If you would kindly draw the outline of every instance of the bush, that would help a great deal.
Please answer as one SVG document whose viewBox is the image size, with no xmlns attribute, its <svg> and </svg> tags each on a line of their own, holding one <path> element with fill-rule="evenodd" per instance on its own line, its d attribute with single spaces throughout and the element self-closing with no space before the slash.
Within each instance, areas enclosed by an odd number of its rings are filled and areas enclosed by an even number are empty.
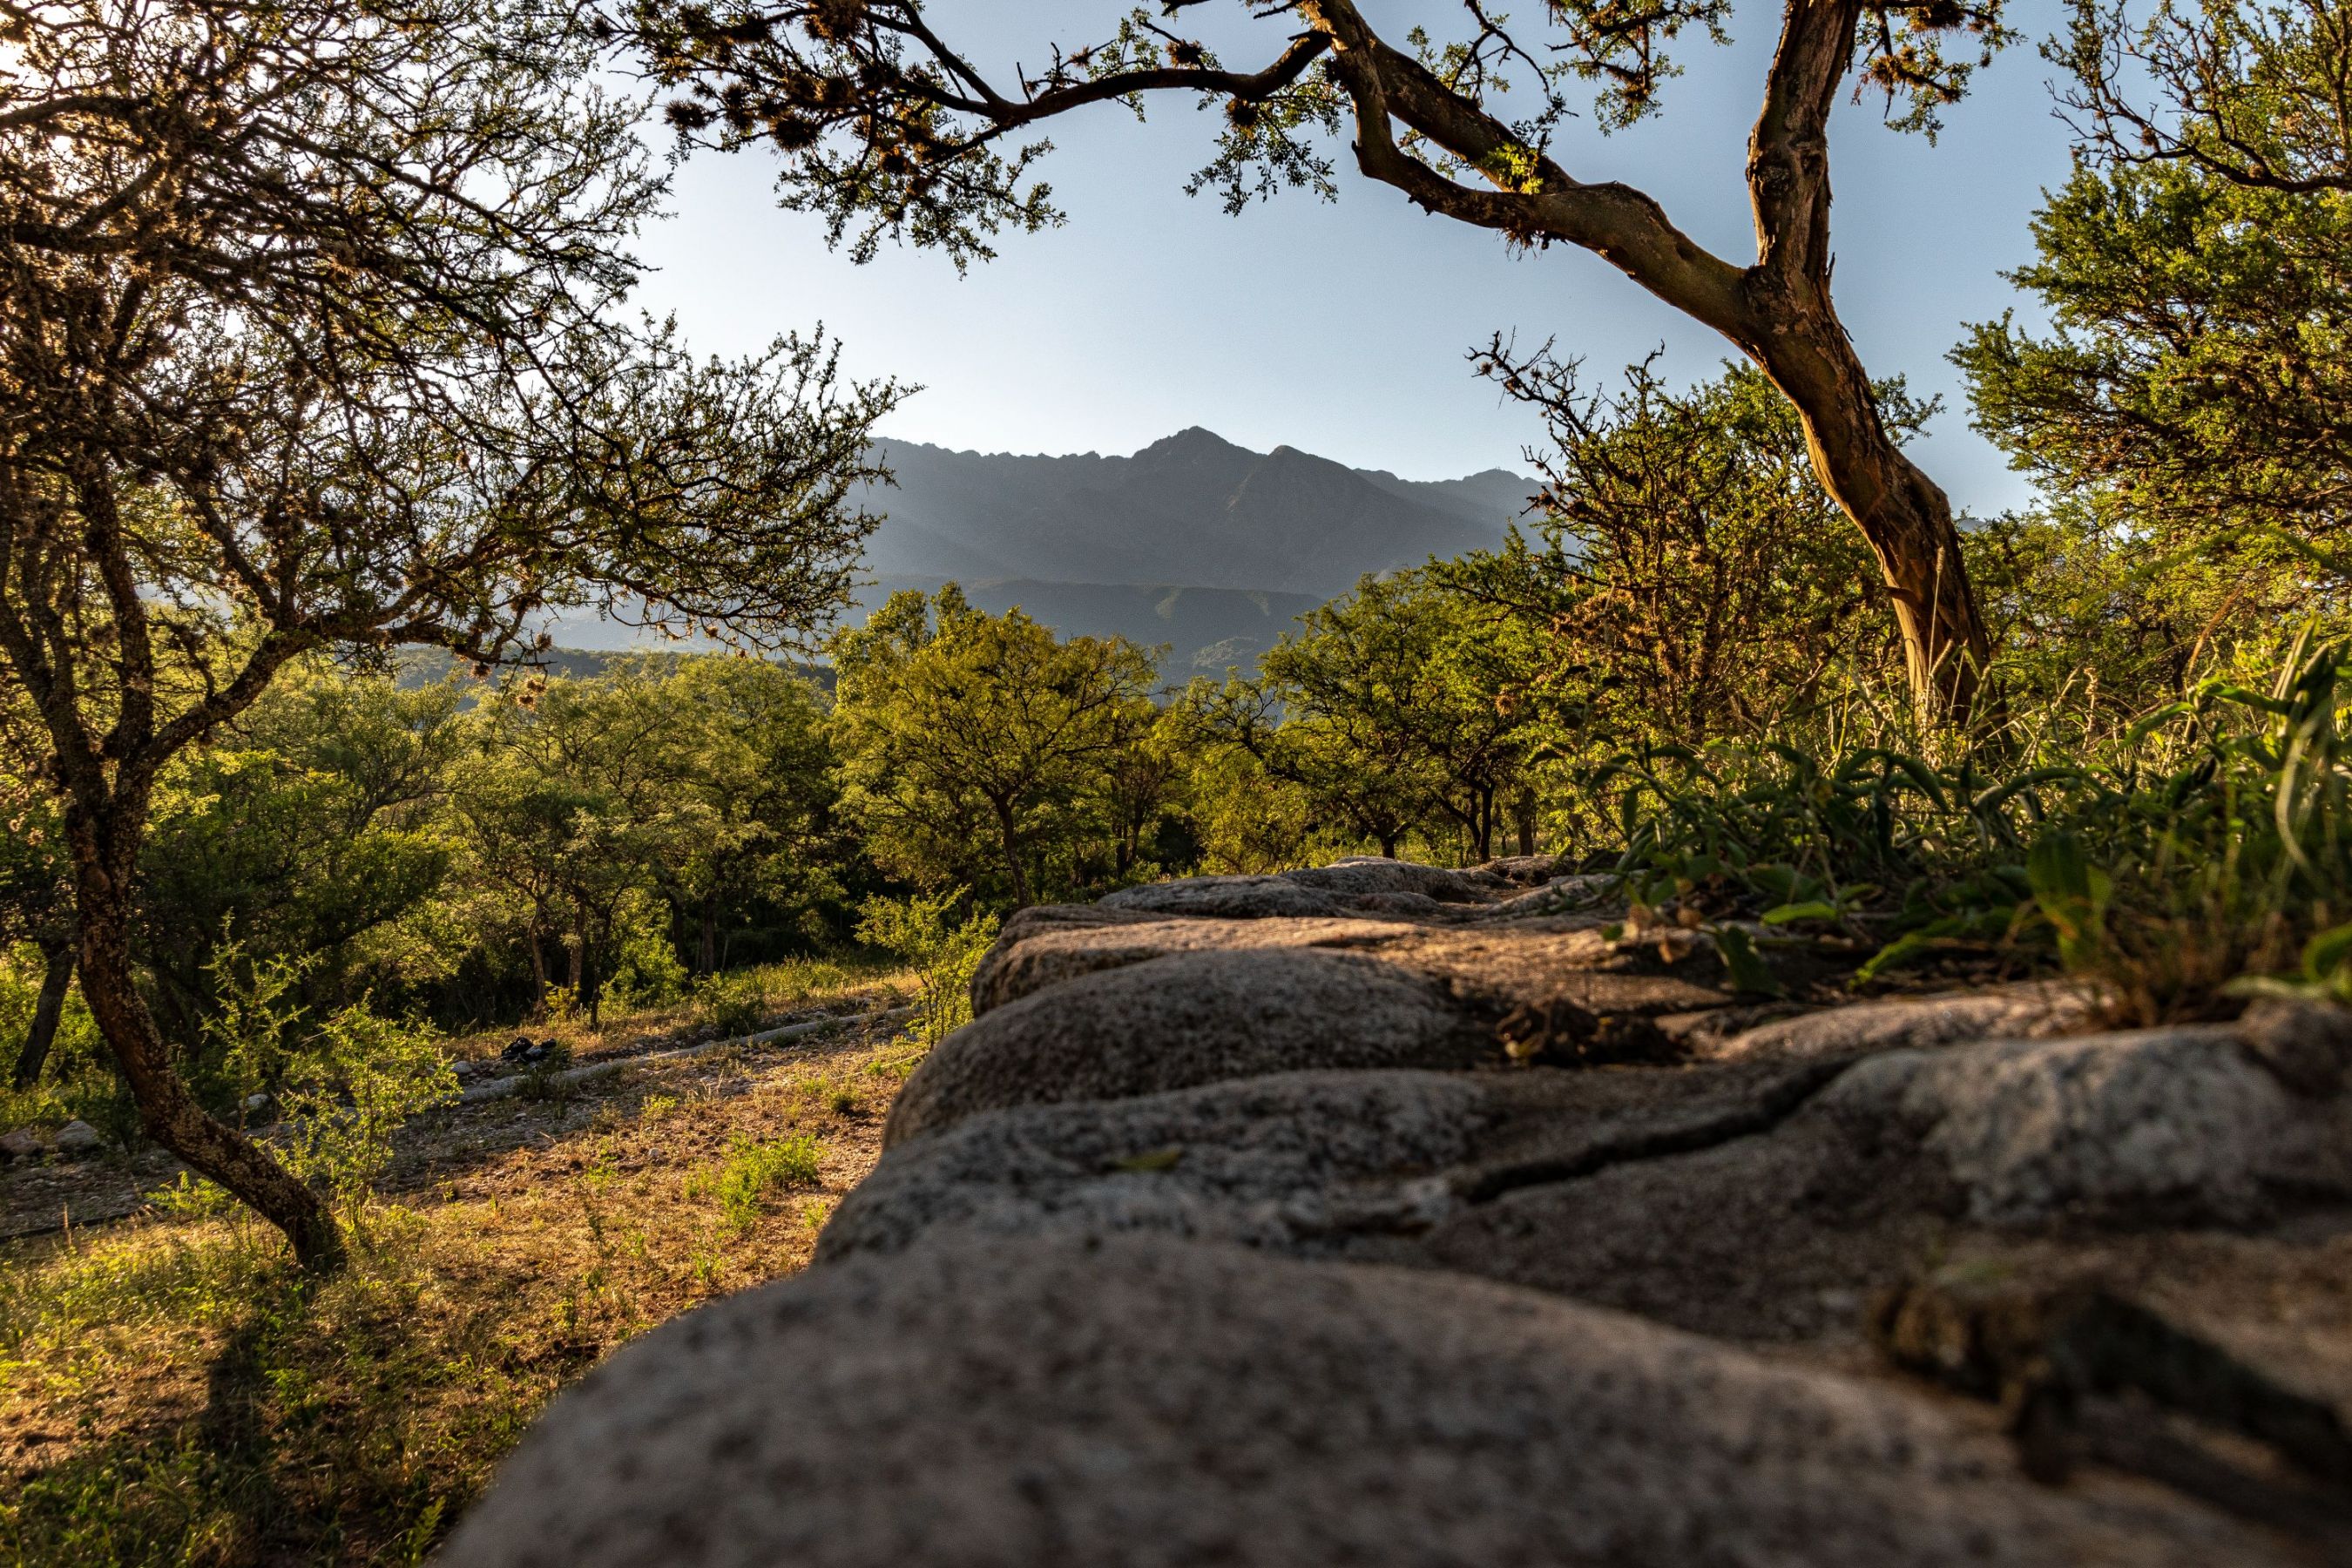
<svg viewBox="0 0 2352 1568">
<path fill-rule="evenodd" d="M 2297 642 L 2263 686 L 2219 674 L 2105 740 L 2017 745 L 2014 731 L 1939 766 L 1916 752 L 1867 744 L 1824 755 L 1785 742 L 1644 750 L 1611 758 L 1589 782 L 1618 809 L 1627 894 L 1641 906 L 1758 915 L 1790 941 L 1865 943 L 1875 951 L 1856 974 L 1864 984 L 1900 965 L 1941 957 L 2059 969 L 2102 982 L 2119 1019 L 2147 1023 L 2227 1014 L 2250 989 L 2352 994 L 2352 939 L 2346 888 L 2352 888 L 2352 752 L 2343 733 L 2348 690 L 2339 648 Z M 2288 969 L 2296 973 L 2249 985 L 2242 975 Z"/>
<path fill-rule="evenodd" d="M 757 1032 L 766 1023 L 772 1005 L 763 978 L 755 973 L 711 975 L 697 989 L 697 1012 L 703 1023 L 723 1039 Z"/>
<path fill-rule="evenodd" d="M 611 936 L 613 970 L 604 993 L 609 1005 L 624 1011 L 674 1002 L 687 994 L 690 978 L 670 939 L 667 913 L 660 902 L 641 889 L 633 889 L 621 898 Z"/>
<path fill-rule="evenodd" d="M 279 1097 L 290 1131 L 286 1161 L 299 1177 L 326 1185 L 347 1209 L 356 1213 L 392 1159 L 392 1138 L 409 1117 L 457 1097 L 457 1079 L 430 1030 L 376 1016 L 360 1003 L 330 1016 L 293 1053 Z"/>
<path fill-rule="evenodd" d="M 970 984 L 979 962 L 994 942 L 1000 921 L 994 914 L 974 914 L 960 923 L 950 923 L 949 913 L 964 897 L 960 889 L 939 895 L 894 900 L 876 896 L 863 902 L 857 934 L 861 940 L 903 958 L 918 971 L 919 988 L 916 1035 L 927 1047 L 971 1018 Z"/>
</svg>

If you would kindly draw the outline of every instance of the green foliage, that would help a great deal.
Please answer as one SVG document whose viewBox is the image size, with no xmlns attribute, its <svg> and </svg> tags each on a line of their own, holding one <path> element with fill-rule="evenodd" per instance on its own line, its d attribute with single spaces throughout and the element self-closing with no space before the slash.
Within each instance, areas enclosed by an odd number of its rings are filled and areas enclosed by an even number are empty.
<svg viewBox="0 0 2352 1568">
<path fill-rule="evenodd" d="M 840 633 L 831 645 L 838 676 L 834 732 L 844 785 L 840 809 L 880 867 L 922 888 L 971 887 L 990 901 L 1020 905 L 1113 879 L 1131 859 L 1168 784 L 1167 769 L 1139 766 L 1159 717 L 1149 697 L 1155 677 L 1152 656 L 1125 639 L 1059 638 L 1015 608 L 997 616 L 973 610 L 952 583 L 930 599 L 911 591 L 896 594 L 858 629 Z"/>
<path fill-rule="evenodd" d="M 698 987 L 696 994 L 697 1012 L 706 1026 L 721 1038 L 749 1035 L 762 1027 L 772 1012 L 771 997 L 764 978 L 755 973 L 713 975 Z"/>
<path fill-rule="evenodd" d="M 1538 651 L 1523 623 L 1507 610 L 1457 592 L 1434 570 L 1362 579 L 1353 594 L 1310 613 L 1263 658 L 1256 680 L 1229 679 L 1222 689 L 1196 680 L 1181 709 L 1192 733 L 1213 755 L 1226 788 L 1267 780 L 1294 793 L 1307 826 L 1294 851 L 1326 826 L 1394 856 L 1409 836 L 1451 834 L 1468 858 L 1486 859 L 1535 741 L 1534 711 L 1519 696 L 1535 673 Z M 1283 859 L 1285 855 L 1235 847 L 1252 858 Z M 1244 831 L 1263 839 L 1271 821 Z"/>
<path fill-rule="evenodd" d="M 0 1079 L 0 1130 L 28 1125 L 53 1126 L 79 1118 L 119 1140 L 136 1127 L 136 1113 L 105 1058 L 103 1042 L 78 989 L 68 990 L 47 1067 L 42 1078 L 24 1091 L 13 1090 Z M 45 970 L 44 956 L 29 942 L 0 949 L 0 1051 L 9 1059 L 31 1026 Z"/>
<path fill-rule="evenodd" d="M 295 1174 L 331 1190 L 347 1212 L 355 1217 L 393 1156 L 393 1136 L 410 1117 L 456 1097 L 457 1082 L 430 1031 L 374 1015 L 355 1004 L 321 1019 L 288 1058 L 279 1098 L 289 1132 L 284 1158 Z"/>
<path fill-rule="evenodd" d="M 728 1227 L 740 1233 L 757 1222 L 767 1196 L 773 1192 L 814 1185 L 819 1182 L 823 1146 L 814 1135 L 803 1134 L 764 1142 L 740 1135 L 730 1140 L 726 1158 L 711 1184 Z"/>
<path fill-rule="evenodd" d="M 1877 951 L 1857 975 L 1865 984 L 1900 965 L 1944 956 L 2055 965 L 2104 981 L 2118 1016 L 2151 1022 L 2226 1011 L 2236 977 L 2304 961 L 2297 986 L 2333 985 L 2342 953 L 2326 936 L 2344 918 L 2352 862 L 2347 812 L 2352 769 L 2343 728 L 2352 696 L 2337 647 L 2295 644 L 2263 687 L 2224 671 L 2097 747 L 2061 746 L 1937 764 L 1916 752 L 1864 745 L 1823 756 L 1788 743 L 1649 751 L 1612 759 L 1591 780 L 1620 811 L 1625 848 L 1621 867 L 1637 900 L 1754 911 L 1797 940 L 1859 941 Z"/>
<path fill-rule="evenodd" d="M 1669 388 L 1652 360 L 1628 368 L 1622 393 L 1587 393 L 1577 363 L 1543 352 L 1515 360 L 1499 339 L 1479 359 L 1479 370 L 1544 416 L 1554 449 L 1539 455 L 1538 550 L 1522 541 L 1438 568 L 1445 582 L 1470 599 L 1506 613 L 1532 637 L 1519 696 L 1578 750 L 1576 737 L 1594 730 L 1622 742 L 1642 734 L 1691 744 L 1720 733 L 1755 733 L 1819 703 L 1827 692 L 1880 672 L 1899 657 L 1884 634 L 1874 562 L 1815 476 L 1804 430 L 1784 396 L 1752 366 L 1727 365 L 1720 375 L 1680 393 Z M 1898 380 L 1876 388 L 1883 419 L 1898 439 L 1916 434 L 1935 409 L 1908 397 Z"/>
<path fill-rule="evenodd" d="M 859 939 L 905 959 L 917 972 L 920 988 L 915 1037 L 926 1047 L 935 1045 L 971 1017 L 971 982 L 977 966 L 996 938 L 999 921 L 994 914 L 975 914 L 953 923 L 949 914 L 964 900 L 961 891 L 897 900 L 875 897 L 862 905 Z"/>
</svg>

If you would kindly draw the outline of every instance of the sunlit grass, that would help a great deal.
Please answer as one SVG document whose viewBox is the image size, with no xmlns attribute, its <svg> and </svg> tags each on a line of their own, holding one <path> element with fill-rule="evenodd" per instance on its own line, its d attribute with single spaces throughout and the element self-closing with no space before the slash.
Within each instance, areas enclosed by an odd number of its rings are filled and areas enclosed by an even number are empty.
<svg viewBox="0 0 2352 1568">
<path fill-rule="evenodd" d="M 15 1247 L 0 1258 L 0 1564 L 419 1562 L 453 1523 L 549 1397 L 620 1343 L 705 1300 L 793 1271 L 805 1263 L 825 1214 L 870 1161 L 876 1120 L 905 1069 L 906 1046 L 848 1045 L 806 1057 L 688 1063 L 695 1070 L 613 1082 L 592 1113 L 571 1110 L 563 1137 L 493 1158 L 463 1178 L 369 1208 L 349 1272 L 321 1285 L 295 1274 L 274 1231 L 239 1217 L 183 1214 Z"/>
</svg>

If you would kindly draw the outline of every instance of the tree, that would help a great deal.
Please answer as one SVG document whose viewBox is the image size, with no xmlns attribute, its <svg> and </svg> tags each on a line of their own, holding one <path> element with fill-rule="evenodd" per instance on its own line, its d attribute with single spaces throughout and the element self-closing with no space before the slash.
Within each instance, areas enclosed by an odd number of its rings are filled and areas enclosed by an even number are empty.
<svg viewBox="0 0 2352 1568">
<path fill-rule="evenodd" d="M 1580 385 L 1578 364 L 1540 353 L 1514 362 L 1497 342 L 1481 367 L 1545 415 L 1553 449 L 1529 455 L 1542 477 L 1538 551 L 1518 544 L 1434 568 L 1440 580 L 1548 645 L 1518 698 L 1549 705 L 1554 721 L 1622 743 L 1641 735 L 1693 743 L 1727 731 L 1754 731 L 1818 694 L 1832 673 L 1867 666 L 1865 554 L 1813 476 L 1801 424 L 1758 372 L 1732 364 L 1717 379 L 1677 395 L 1655 374 L 1654 359 L 1629 368 L 1622 394 L 1590 394 Z M 1897 383 L 1877 390 L 1896 437 L 1916 433 L 1930 411 L 1908 399 Z"/>
<path fill-rule="evenodd" d="M 386 678 L 352 675 L 311 659 L 291 666 L 253 706 L 162 770 L 140 871 L 138 919 L 131 943 L 163 1030 L 184 1061 L 197 1061 L 204 1018 L 216 1009 L 215 953 L 225 943 L 239 949 L 247 963 L 283 962 L 304 974 L 306 1000 L 334 991 L 338 1004 L 358 1001 L 368 986 L 349 972 L 368 967 L 356 951 L 372 936 L 417 910 L 442 889 L 452 849 L 435 819 L 459 737 L 455 692 L 446 684 L 404 692 Z"/>
<path fill-rule="evenodd" d="M 1593 81 L 1604 129 L 1651 113 L 1685 28 L 1725 38 L 1730 0 L 1671 0 L 1629 7 L 1597 0 L 1549 0 L 1540 37 L 1523 38 L 1474 0 L 1460 39 L 1438 46 L 1416 29 L 1399 45 L 1381 36 L 1354 0 L 1280 0 L 1246 8 L 1272 36 L 1250 67 L 1232 69 L 1177 24 L 1203 0 L 1162 0 L 1160 21 L 1139 8 L 1084 48 L 1039 47 L 1017 79 L 995 80 L 936 27 L 924 0 L 635 0 L 627 22 L 660 82 L 683 89 L 668 111 L 687 142 L 731 148 L 766 142 L 782 154 L 784 204 L 821 214 L 862 260 L 887 236 L 944 248 L 959 265 L 988 256 L 992 235 L 1059 221 L 1033 169 L 1049 144 L 1019 140 L 1081 109 L 1173 94 L 1223 107 L 1223 139 L 1191 188 L 1216 190 L 1233 210 L 1285 184 L 1333 191 L 1333 166 L 1322 142 L 1351 119 L 1357 167 L 1421 206 L 1538 249 L 1559 242 L 1594 252 L 1669 305 L 1720 332 L 1765 372 L 1799 411 L 1820 479 L 1875 552 L 1922 705 L 1965 714 L 1990 652 L 1947 497 L 1903 452 L 1832 300 L 1828 119 L 1850 76 L 1882 91 L 1897 124 L 1927 129 L 2008 37 L 1999 0 L 1789 0 L 1748 149 L 1747 179 L 1759 249 L 1745 267 L 1710 253 L 1675 225 L 1654 199 L 1621 183 L 1575 178 L 1552 141 L 1573 80 Z M 1500 100 L 1513 85 L 1534 89 L 1530 117 L 1508 120 Z"/>
<path fill-rule="evenodd" d="M 866 837 L 869 852 L 888 870 L 935 889 L 957 883 L 998 889 L 1017 908 L 1035 900 L 1044 852 L 1087 836 L 1107 773 L 1132 741 L 1132 715 L 1152 689 L 1156 672 L 1150 654 L 1122 638 L 1059 638 L 1015 608 L 995 616 L 974 610 L 952 583 L 928 600 L 916 591 L 896 592 L 862 628 L 838 634 L 831 647 L 837 675 L 834 732 L 844 784 L 841 810 Z"/>
<path fill-rule="evenodd" d="M 1430 571 L 1361 579 L 1354 594 L 1300 616 L 1303 626 L 1264 655 L 1257 681 L 1195 688 L 1192 706 L 1209 737 L 1251 753 L 1269 776 L 1300 787 L 1322 816 L 1335 816 L 1392 858 L 1410 832 L 1451 818 L 1475 860 L 1491 858 L 1499 807 L 1526 759 L 1532 710 L 1500 696 L 1529 677 L 1524 644 L 1478 605 L 1438 584 Z"/>
<path fill-rule="evenodd" d="M 707 658 L 688 660 L 658 686 L 657 698 L 683 721 L 681 789 L 692 798 L 705 826 L 680 862 L 662 868 L 662 883 L 679 921 L 694 928 L 693 963 L 700 973 L 714 973 L 721 963 L 719 931 L 722 919 L 768 893 L 806 909 L 811 895 L 835 889 L 817 862 L 829 833 L 835 790 L 824 698 L 808 679 L 782 665 L 765 660 Z"/>
<path fill-rule="evenodd" d="M 54 803 L 43 793 L 14 781 L 0 781 L 0 809 L 8 809 L 5 837 L 0 839 L 0 952 L 20 942 L 29 942 L 40 955 L 41 977 L 33 1011 L 16 1053 L 11 1081 L 19 1091 L 34 1085 L 47 1063 L 72 984 L 76 948 L 71 870 Z"/>
<path fill-rule="evenodd" d="M 342 1243 L 327 1206 L 268 1153 L 206 1111 L 180 1075 L 142 994 L 131 947 L 142 851 L 162 770 L 250 706 L 291 661 L 318 651 L 429 644 L 485 663 L 530 645 L 543 613 L 583 605 L 669 626 L 708 624 L 768 641 L 803 632 L 839 600 L 868 521 L 845 504 L 889 387 L 841 388 L 823 342 L 789 342 L 738 365 L 692 362 L 665 327 L 629 328 L 615 308 L 635 275 L 626 243 L 661 186 L 634 132 L 639 105 L 609 96 L 592 73 L 600 47 L 573 10 L 532 0 L 428 0 L 387 10 L 343 0 L 60 0 L 6 8 L 15 39 L 0 68 L 0 656 L 9 750 L 58 796 L 74 868 L 81 987 L 151 1136 L 276 1222 L 307 1267 L 333 1267 Z"/>
<path fill-rule="evenodd" d="M 2042 298 L 2053 325 L 2038 335 L 2007 319 L 1976 326 L 1952 356 L 1969 376 L 1978 425 L 2055 500 L 2058 528 L 2080 537 L 2074 554 L 2113 560 L 2095 620 L 2131 631 L 2126 681 L 2182 690 L 2194 663 L 2231 640 L 2319 609 L 2344 613 L 2352 579 L 2346 523 L 2352 495 L 2351 288 L 2342 260 L 2352 245 L 2352 121 L 2342 85 L 2352 72 L 2352 13 L 2326 0 L 2258 7 L 2219 0 L 2192 11 L 2161 5 L 2143 23 L 2126 5 L 2084 3 L 2056 56 L 2074 75 L 2063 95 L 2082 142 L 2074 174 L 2034 218 L 2037 261 L 2010 276 Z"/>
<path fill-rule="evenodd" d="M 2036 336 L 2004 320 L 1977 326 L 1952 356 L 1969 375 L 1979 428 L 2009 451 L 2013 463 L 2109 532 L 2177 568 L 2168 591 L 2214 625 L 2259 625 L 2331 583 L 2342 594 L 2347 510 L 2352 500 L 2351 287 L 2343 262 L 2352 245 L 2352 122 L 2341 86 L 2352 69 L 2352 11 L 2319 3 L 2255 9 L 2219 0 L 2194 14 L 2165 9 L 2143 27 L 2119 8 L 2079 6 L 2064 58 L 2078 73 L 2070 93 L 2086 155 L 2033 221 L 2038 260 L 2011 277 L 2042 299 L 2053 328 Z M 2126 81 L 2147 81 L 2161 101 L 2145 105 L 2125 96 Z"/>
</svg>

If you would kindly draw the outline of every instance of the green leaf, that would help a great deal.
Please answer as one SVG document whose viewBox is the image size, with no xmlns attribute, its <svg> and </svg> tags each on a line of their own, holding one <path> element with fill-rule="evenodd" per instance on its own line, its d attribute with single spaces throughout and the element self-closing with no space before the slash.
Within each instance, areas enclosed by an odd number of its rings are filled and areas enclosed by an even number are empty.
<svg viewBox="0 0 2352 1568">
<path fill-rule="evenodd" d="M 2352 922 L 2331 928 L 2315 934 L 2305 944 L 2303 953 L 2303 963 L 2305 975 L 2313 981 L 2323 981 L 2352 962 Z"/>
<path fill-rule="evenodd" d="M 1841 912 L 1837 907 L 1825 901 L 1815 900 L 1806 902 L 1782 904 L 1766 911 L 1759 917 L 1764 924 L 1777 926 L 1804 920 L 1834 921 L 1840 918 Z"/>
<path fill-rule="evenodd" d="M 1775 996 L 1784 995 L 1784 988 L 1777 976 L 1758 952 L 1746 931 L 1737 927 L 1714 928 L 1712 934 L 1736 990 L 1744 994 Z"/>
<path fill-rule="evenodd" d="M 1126 1157 L 1113 1162 L 1113 1168 L 1121 1172 L 1151 1173 L 1164 1172 L 1173 1169 L 1181 1160 L 1184 1151 L 1181 1145 L 1171 1145 L 1167 1147 Z"/>
</svg>

